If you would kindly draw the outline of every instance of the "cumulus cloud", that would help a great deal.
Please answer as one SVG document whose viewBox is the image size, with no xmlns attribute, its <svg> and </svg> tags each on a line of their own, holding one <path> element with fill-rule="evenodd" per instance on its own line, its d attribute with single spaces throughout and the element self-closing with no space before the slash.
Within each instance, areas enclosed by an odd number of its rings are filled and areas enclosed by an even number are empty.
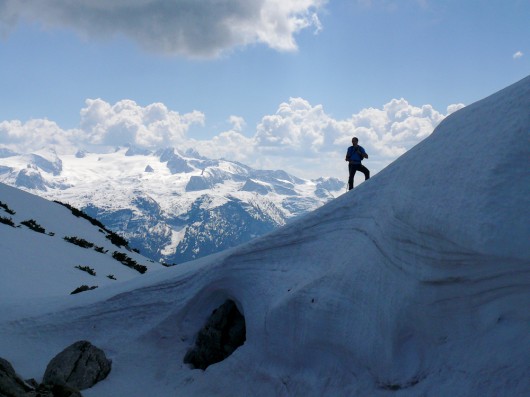
<svg viewBox="0 0 530 397">
<path fill-rule="evenodd" d="M 255 137 L 257 145 L 262 152 L 271 153 L 288 152 L 292 155 L 304 157 L 310 154 L 337 149 L 349 144 L 352 136 L 357 136 L 367 147 L 383 156 L 394 156 L 402 153 L 431 133 L 435 127 L 445 116 L 430 105 L 424 105 L 420 107 L 413 106 L 403 99 L 394 99 L 379 109 L 372 108 L 364 109 L 345 120 L 336 120 L 325 113 L 322 105 L 313 106 L 303 98 L 291 98 L 289 102 L 281 104 L 275 115 L 266 115 L 258 125 Z"/>
<path fill-rule="evenodd" d="M 188 141 L 186 147 L 190 147 L 195 149 L 203 155 L 209 158 L 224 158 L 229 160 L 241 162 L 251 166 L 256 164 L 255 159 L 256 155 L 255 148 L 255 139 L 251 137 L 250 138 L 235 130 L 221 132 L 221 133 L 208 140 L 195 141 L 193 140 Z"/>
<path fill-rule="evenodd" d="M 447 109 L 447 115 L 449 115 L 465 107 L 465 105 L 461 103 L 457 104 L 453 104 L 448 106 Z"/>
<path fill-rule="evenodd" d="M 363 110 L 357 114 L 353 115 L 349 121 L 351 131 L 358 136 L 360 140 L 369 141 L 368 146 L 384 157 L 391 157 L 401 154 L 431 133 L 435 127 L 444 117 L 430 105 L 425 105 L 418 107 L 409 104 L 404 98 L 391 100 L 380 109 L 369 108 Z M 342 137 L 337 143 L 348 143 L 349 139 Z"/>
<path fill-rule="evenodd" d="M 282 51 L 291 51 L 297 48 L 294 35 L 304 29 L 313 27 L 318 31 L 321 27 L 317 13 L 328 0 L 130 0 L 69 0 L 2 0 L 0 4 L 0 26 L 4 26 L 4 34 L 21 18 L 37 21 L 49 28 L 66 27 L 74 30 L 86 37 L 107 38 L 117 35 L 123 35 L 130 38 L 149 51 L 193 57 L 215 57 L 232 48 L 257 43 L 262 43 L 274 49 Z"/>
<path fill-rule="evenodd" d="M 242 132 L 245 127 L 246 127 L 246 123 L 243 117 L 242 117 L 231 115 L 228 121 L 232 124 L 233 130 L 240 132 Z"/>
<path fill-rule="evenodd" d="M 86 103 L 86 107 L 81 110 L 81 120 L 80 125 L 85 141 L 91 144 L 110 146 L 118 146 L 127 143 L 150 149 L 161 147 L 178 146 L 185 142 L 188 129 L 193 124 L 203 124 L 205 119 L 204 114 L 196 111 L 182 115 L 177 112 L 171 111 L 162 103 L 154 103 L 143 107 L 131 100 L 122 100 L 112 105 L 100 99 L 88 99 Z"/>
<path fill-rule="evenodd" d="M 19 120 L 5 121 L 0 122 L 0 145 L 20 153 L 27 153 L 44 148 L 53 147 L 51 148 L 59 147 L 66 151 L 73 150 L 76 146 L 75 142 L 79 141 L 81 137 L 80 131 L 76 130 L 63 130 L 54 122 L 44 119 L 36 119 L 23 123 Z"/>
<path fill-rule="evenodd" d="M 517 52 L 513 54 L 513 59 L 518 59 L 522 57 L 524 56 L 522 55 L 524 55 L 522 51 L 517 51 Z"/>
<path fill-rule="evenodd" d="M 22 153 L 53 147 L 57 153 L 72 152 L 78 148 L 94 151 L 108 151 L 109 147 L 121 146 L 130 143 L 139 147 L 153 150 L 165 147 L 177 147 L 184 150 L 191 148 L 210 158 L 223 158 L 239 161 L 256 168 L 283 169 L 301 177 L 336 176 L 346 172 L 344 156 L 353 136 L 357 136 L 370 156 L 368 167 L 375 173 L 429 135 L 446 116 L 464 106 L 460 104 L 449 105 L 446 115 L 434 109 L 431 105 L 415 106 L 404 99 L 394 99 L 379 108 L 365 108 L 346 119 L 338 120 L 327 114 L 322 105 L 313 105 L 303 98 L 292 98 L 280 104 L 275 114 L 264 115 L 251 134 L 247 135 L 243 132 L 247 127 L 244 118 L 237 116 L 230 116 L 231 128 L 208 139 L 198 140 L 188 136 L 189 128 L 195 124 L 202 125 L 205 121 L 205 115 L 197 111 L 183 114 L 170 110 L 162 102 L 142 106 L 131 100 L 122 100 L 112 104 L 100 99 L 89 99 L 81 110 L 79 128 L 64 131 L 56 123 L 46 120 L 31 120 L 25 123 L 16 120 L 0 122 L 0 145 Z"/>
<path fill-rule="evenodd" d="M 168 109 L 164 104 L 156 103 L 143 107 L 131 100 L 122 100 L 112 105 L 101 99 L 87 99 L 85 107 L 80 110 L 80 123 L 79 128 L 63 130 L 54 122 L 44 119 L 34 119 L 24 123 L 18 120 L 0 122 L 0 145 L 22 153 L 34 151 L 51 146 L 59 153 L 67 153 L 77 148 L 86 148 L 103 151 L 107 148 L 130 144 L 147 149 L 156 149 L 162 147 L 175 147 L 185 145 L 188 139 L 186 135 L 190 127 L 194 124 L 204 125 L 205 115 L 198 111 L 182 114 Z"/>
<path fill-rule="evenodd" d="M 280 105 L 276 114 L 263 117 L 257 128 L 255 136 L 254 162 L 263 167 L 272 166 L 289 168 L 302 176 L 315 175 L 314 170 L 319 168 L 324 175 L 334 175 L 341 167 L 345 169 L 343 159 L 353 136 L 358 136 L 361 145 L 369 152 L 374 172 L 377 172 L 393 160 L 429 135 L 434 129 L 448 114 L 461 108 L 462 104 L 448 106 L 447 114 L 442 114 L 430 105 L 413 106 L 404 99 L 394 99 L 379 109 L 373 108 L 364 109 L 345 120 L 337 120 L 326 114 L 321 105 L 313 106 L 302 98 L 291 98 L 289 101 Z"/>
<path fill-rule="evenodd" d="M 294 155 L 301 155 L 301 149 L 315 153 L 321 148 L 324 142 L 324 131 L 331 120 L 324 112 L 321 104 L 313 107 L 305 100 L 301 98 L 291 98 L 288 103 L 282 103 L 275 115 L 270 115 L 263 117 L 261 122 L 257 125 L 256 139 L 257 143 L 262 151 L 267 152 L 274 152 L 287 151 Z"/>
</svg>

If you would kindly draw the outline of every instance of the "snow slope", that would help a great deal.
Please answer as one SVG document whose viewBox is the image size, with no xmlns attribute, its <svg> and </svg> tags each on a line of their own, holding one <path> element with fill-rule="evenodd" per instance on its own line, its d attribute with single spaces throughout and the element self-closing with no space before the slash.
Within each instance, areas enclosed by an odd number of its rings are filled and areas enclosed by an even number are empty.
<svg viewBox="0 0 530 397">
<path fill-rule="evenodd" d="M 80 294 L 76 301 L 56 303 L 42 300 L 32 308 L 11 309 L 9 304 L 0 306 L 0 355 L 10 360 L 22 376 L 40 378 L 48 359 L 74 340 L 87 339 L 105 350 L 113 360 L 113 370 L 107 379 L 82 393 L 86 396 L 520 396 L 530 395 L 530 259 L 528 214 L 530 191 L 528 135 L 530 128 L 530 76 L 519 82 L 446 118 L 432 135 L 367 182 L 295 222 L 243 246 L 110 287 Z M 228 298 L 235 301 L 246 319 L 246 342 L 227 359 L 202 371 L 191 369 L 181 361 L 207 317 Z"/>
<path fill-rule="evenodd" d="M 0 183 L 0 218 L 12 220 L 14 227 L 0 222 L 0 301 L 4 305 L 20 303 L 21 300 L 30 302 L 49 297 L 63 298 L 82 285 L 103 287 L 123 282 L 142 275 L 138 270 L 125 266 L 111 256 L 115 252 L 122 253 L 134 260 L 138 265 L 145 266 L 148 272 L 159 269 L 166 269 L 161 265 L 149 260 L 121 246 L 114 245 L 107 237 L 109 233 L 82 217 L 74 216 L 71 210 L 60 204 L 46 200 Z M 91 248 L 87 248 L 65 241 L 64 237 L 81 239 L 95 245 Z M 44 233 L 37 232 L 22 223 L 31 220 L 44 229 Z M 90 267 L 96 274 L 94 276 L 76 267 Z M 100 247 L 102 252 L 96 251 L 95 247 Z"/>
</svg>

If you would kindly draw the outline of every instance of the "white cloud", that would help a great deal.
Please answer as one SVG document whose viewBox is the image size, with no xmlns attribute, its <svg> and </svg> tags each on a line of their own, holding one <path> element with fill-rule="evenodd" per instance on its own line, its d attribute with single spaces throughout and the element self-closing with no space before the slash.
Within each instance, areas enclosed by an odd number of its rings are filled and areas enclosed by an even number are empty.
<svg viewBox="0 0 530 397">
<path fill-rule="evenodd" d="M 418 107 L 409 104 L 404 98 L 391 100 L 380 109 L 369 108 L 362 110 L 346 121 L 347 130 L 353 135 L 359 137 L 362 146 L 379 158 L 389 160 L 403 153 L 430 134 L 433 130 L 446 116 L 437 111 L 430 105 L 425 105 Z M 336 140 L 335 144 L 349 145 L 351 137 L 344 133 Z"/>
<path fill-rule="evenodd" d="M 522 57 L 524 56 L 522 55 L 524 55 L 522 51 L 517 51 L 517 52 L 513 54 L 513 59 L 518 59 Z"/>
<path fill-rule="evenodd" d="M 228 131 L 224 131 L 214 136 L 210 139 L 204 140 L 187 139 L 180 147 L 183 149 L 194 149 L 204 156 L 215 159 L 224 158 L 231 160 L 247 163 L 252 159 L 255 147 L 255 139 L 247 137 L 241 132 L 246 126 L 246 122 L 242 117 L 236 116 L 230 116 L 228 121 L 232 124 L 232 128 Z"/>
<path fill-rule="evenodd" d="M 19 0 L 2 0 L 0 4 L 0 25 L 4 34 L 21 18 L 37 21 L 48 27 L 66 27 L 74 30 L 86 37 L 108 38 L 117 35 L 123 35 L 139 43 L 144 49 L 155 52 L 193 57 L 214 57 L 235 47 L 258 43 L 262 43 L 276 50 L 291 51 L 297 48 L 294 35 L 304 29 L 313 27 L 318 31 L 321 27 L 317 12 L 328 0 L 203 0 L 199 1 L 187 0 L 69 0 L 41 0 L 37 1 Z"/>
<path fill-rule="evenodd" d="M 457 104 L 453 104 L 448 106 L 447 109 L 447 115 L 449 115 L 465 107 L 465 105 L 461 103 Z"/>
<path fill-rule="evenodd" d="M 321 104 L 313 107 L 305 100 L 301 98 L 291 98 L 289 102 L 281 104 L 276 114 L 263 117 L 257 128 L 256 137 L 260 150 L 267 152 L 272 151 L 281 151 L 285 150 L 295 154 L 302 154 L 308 151 L 317 152 L 324 142 L 324 131 L 327 125 L 331 120 L 324 112 Z"/>
<path fill-rule="evenodd" d="M 246 137 L 239 132 L 232 130 L 221 133 L 208 140 L 196 141 L 188 141 L 185 147 L 190 147 L 195 149 L 203 155 L 209 158 L 225 158 L 229 160 L 238 161 L 250 165 L 254 164 L 253 158 L 256 156 L 255 147 L 256 149 L 255 139 Z"/>
<path fill-rule="evenodd" d="M 178 146 L 185 142 L 188 129 L 193 124 L 204 124 L 204 115 L 200 112 L 196 111 L 182 115 L 176 112 L 168 110 L 166 106 L 160 103 L 156 103 L 143 107 L 130 100 L 121 100 L 112 106 L 101 99 L 88 99 L 86 103 L 86 107 L 81 110 L 81 119 L 80 126 L 88 143 L 92 144 L 110 146 L 117 146 L 129 143 L 151 149 L 159 147 Z"/>
<path fill-rule="evenodd" d="M 76 130 L 63 130 L 54 122 L 44 119 L 36 119 L 23 123 L 19 120 L 5 121 L 0 122 L 0 146 L 2 146 L 21 153 L 26 153 L 39 150 L 45 148 L 60 148 L 66 151 L 74 150 L 75 144 L 81 137 L 80 131 Z"/>
<path fill-rule="evenodd" d="M 54 122 L 46 120 L 31 120 L 24 124 L 17 120 L 0 122 L 0 145 L 24 153 L 52 147 L 59 153 L 72 152 L 79 148 L 95 151 L 107 151 L 109 147 L 122 146 L 129 143 L 152 150 L 162 147 L 194 148 L 208 158 L 225 158 L 242 162 L 256 168 L 282 169 L 302 177 L 337 176 L 346 172 L 344 156 L 353 136 L 357 136 L 370 157 L 366 165 L 375 173 L 430 134 L 447 115 L 463 107 L 462 104 L 449 105 L 446 114 L 442 114 L 430 105 L 414 106 L 404 99 L 394 99 L 380 108 L 366 108 L 344 120 L 336 120 L 326 113 L 322 105 L 312 105 L 304 98 L 291 98 L 286 102 L 280 104 L 276 113 L 263 116 L 250 137 L 242 133 L 247 127 L 243 118 L 234 115 L 228 118 L 233 127 L 208 139 L 198 140 L 188 137 L 187 132 L 192 125 L 205 123 L 205 115 L 197 111 L 183 114 L 170 110 L 161 102 L 142 106 L 131 100 L 122 100 L 112 105 L 101 99 L 88 99 L 80 114 L 80 123 L 77 129 L 63 130 Z"/>
<path fill-rule="evenodd" d="M 244 119 L 244 118 L 237 116 L 231 115 L 228 121 L 232 124 L 233 130 L 237 131 L 238 132 L 242 132 L 245 127 L 246 127 L 246 123 Z"/>
<path fill-rule="evenodd" d="M 264 116 L 256 128 L 255 134 L 249 138 L 244 136 L 235 130 L 223 133 L 211 140 L 201 142 L 202 148 L 197 148 L 201 153 L 209 157 L 223 157 L 237 160 L 257 168 L 285 169 L 299 176 L 314 177 L 321 175 L 339 175 L 345 172 L 344 156 L 353 136 L 357 136 L 370 155 L 367 165 L 375 173 L 429 135 L 440 122 L 449 114 L 463 107 L 462 104 L 449 105 L 446 115 L 434 109 L 431 105 L 413 106 L 403 99 L 394 99 L 379 109 L 372 108 L 364 109 L 345 120 L 337 120 L 325 113 L 322 105 L 314 106 L 302 98 L 292 98 L 287 102 L 280 104 L 275 114 Z"/>
</svg>

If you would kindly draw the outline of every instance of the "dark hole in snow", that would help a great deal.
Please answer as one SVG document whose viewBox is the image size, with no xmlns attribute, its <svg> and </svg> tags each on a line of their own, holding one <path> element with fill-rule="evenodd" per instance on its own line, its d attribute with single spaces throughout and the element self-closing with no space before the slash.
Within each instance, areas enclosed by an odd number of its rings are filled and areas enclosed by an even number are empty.
<svg viewBox="0 0 530 397">
<path fill-rule="evenodd" d="M 188 351 L 184 358 L 184 363 L 190 364 L 195 368 L 204 370 L 210 365 L 222 361 L 229 356 L 240 346 L 246 341 L 246 329 L 244 316 L 239 311 L 233 300 L 228 300 L 218 308 L 214 310 L 204 326 L 198 333 L 194 347 Z"/>
</svg>

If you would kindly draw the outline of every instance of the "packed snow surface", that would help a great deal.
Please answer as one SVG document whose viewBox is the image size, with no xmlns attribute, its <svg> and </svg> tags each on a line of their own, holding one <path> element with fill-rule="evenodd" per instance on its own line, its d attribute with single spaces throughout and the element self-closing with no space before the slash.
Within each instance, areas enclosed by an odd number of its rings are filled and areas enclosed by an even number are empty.
<svg viewBox="0 0 530 397">
<path fill-rule="evenodd" d="M 0 302 L 0 356 L 10 360 L 20 375 L 40 379 L 48 361 L 70 343 L 85 338 L 104 350 L 114 363 L 108 378 L 82 394 L 86 396 L 351 396 L 530 396 L 530 224 L 529 220 L 530 176 L 528 171 L 530 119 L 530 76 L 519 82 L 446 118 L 432 135 L 367 182 L 295 222 L 240 247 L 168 269 L 150 271 L 140 277 L 73 296 L 46 298 L 20 306 L 12 303 L 21 296 L 12 288 L 10 300 Z M 246 319 L 246 342 L 226 359 L 202 371 L 183 364 L 183 358 L 211 312 L 228 299 L 234 300 Z M 20 272 L 29 263 L 1 263 L 10 272 Z M 24 250 L 24 240 L 12 241 L 12 249 Z"/>
</svg>

